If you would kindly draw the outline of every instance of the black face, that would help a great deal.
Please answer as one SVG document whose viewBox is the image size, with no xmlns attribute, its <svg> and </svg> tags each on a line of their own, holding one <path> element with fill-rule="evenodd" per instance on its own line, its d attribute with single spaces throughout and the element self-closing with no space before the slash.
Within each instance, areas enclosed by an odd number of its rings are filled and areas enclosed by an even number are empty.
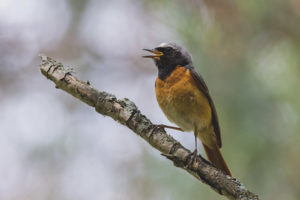
<svg viewBox="0 0 300 200">
<path fill-rule="evenodd" d="M 154 49 L 156 50 L 163 53 L 163 55 L 159 57 L 161 59 L 154 59 L 156 65 L 181 65 L 186 63 L 185 60 L 185 58 L 183 57 L 181 52 L 176 49 L 174 49 L 171 47 L 158 47 Z"/>
<path fill-rule="evenodd" d="M 176 67 L 177 66 L 184 66 L 191 65 L 192 63 L 190 54 L 183 48 L 173 43 L 162 43 L 157 47 L 153 50 L 145 49 L 144 50 L 148 51 L 154 54 L 155 55 L 144 56 L 142 57 L 151 58 L 155 61 L 155 63 L 158 68 L 159 72 L 159 76 L 161 79 L 165 79 Z"/>
</svg>

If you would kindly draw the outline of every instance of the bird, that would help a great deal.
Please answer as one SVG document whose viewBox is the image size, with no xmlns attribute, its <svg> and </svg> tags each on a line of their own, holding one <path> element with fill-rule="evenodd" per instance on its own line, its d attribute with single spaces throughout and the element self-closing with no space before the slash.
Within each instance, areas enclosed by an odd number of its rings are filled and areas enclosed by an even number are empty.
<svg viewBox="0 0 300 200">
<path fill-rule="evenodd" d="M 168 120 L 180 127 L 175 129 L 179 129 L 185 132 L 194 132 L 195 140 L 195 147 L 194 156 L 197 156 L 197 137 L 201 141 L 208 160 L 217 168 L 224 172 L 227 175 L 232 176 L 231 172 L 226 163 L 221 153 L 220 148 L 222 147 L 220 127 L 216 109 L 207 86 L 202 77 L 194 68 L 191 55 L 185 48 L 175 43 L 169 43 L 163 42 L 153 49 L 142 49 L 152 54 L 148 55 L 144 55 L 143 57 L 153 59 L 158 71 L 158 75 L 155 82 L 155 88 L 156 98 L 160 108 L 168 119 Z M 170 126 L 164 126 L 167 128 L 173 128 Z"/>
</svg>

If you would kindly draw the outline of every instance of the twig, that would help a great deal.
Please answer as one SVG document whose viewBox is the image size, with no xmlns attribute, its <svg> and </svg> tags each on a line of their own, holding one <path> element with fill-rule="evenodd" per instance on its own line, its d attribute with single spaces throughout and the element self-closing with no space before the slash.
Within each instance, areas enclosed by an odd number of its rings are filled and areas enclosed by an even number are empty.
<svg viewBox="0 0 300 200">
<path fill-rule="evenodd" d="M 55 87 L 61 89 L 89 105 L 95 108 L 97 112 L 105 116 L 109 116 L 130 129 L 145 140 L 167 158 L 173 161 L 174 165 L 185 170 L 199 180 L 208 185 L 219 194 L 224 195 L 230 199 L 245 200 L 259 200 L 258 196 L 248 190 L 236 179 L 226 175 L 214 167 L 210 163 L 200 156 L 199 155 L 191 165 L 187 163 L 191 163 L 192 155 L 190 151 L 184 147 L 177 141 L 167 134 L 163 128 L 156 128 L 147 117 L 143 115 L 134 103 L 128 99 L 118 99 L 113 95 L 106 92 L 100 92 L 92 87 L 86 82 L 81 81 L 71 74 L 67 67 L 65 67 L 60 63 L 46 56 L 40 55 L 42 62 L 40 66 L 41 73 L 55 83 Z"/>
</svg>

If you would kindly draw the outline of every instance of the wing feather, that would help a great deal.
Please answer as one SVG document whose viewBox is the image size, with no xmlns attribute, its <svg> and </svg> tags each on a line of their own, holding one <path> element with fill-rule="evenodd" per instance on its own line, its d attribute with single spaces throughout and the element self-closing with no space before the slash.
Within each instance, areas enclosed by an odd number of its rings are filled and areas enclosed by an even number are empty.
<svg viewBox="0 0 300 200">
<path fill-rule="evenodd" d="M 210 104 L 210 105 L 212 112 L 212 121 L 216 136 L 219 148 L 221 148 L 222 144 L 221 139 L 221 135 L 219 123 L 217 114 L 215 106 L 211 97 L 207 86 L 202 77 L 199 73 L 197 73 L 193 66 L 188 68 L 190 71 L 192 76 L 195 81 L 198 88 L 200 90 L 205 94 Z"/>
</svg>

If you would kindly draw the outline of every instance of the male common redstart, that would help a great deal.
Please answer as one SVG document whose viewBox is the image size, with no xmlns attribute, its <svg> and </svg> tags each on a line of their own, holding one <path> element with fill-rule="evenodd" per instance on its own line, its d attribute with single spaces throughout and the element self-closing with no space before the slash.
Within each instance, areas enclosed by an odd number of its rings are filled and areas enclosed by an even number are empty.
<svg viewBox="0 0 300 200">
<path fill-rule="evenodd" d="M 142 57 L 153 59 L 158 69 L 158 76 L 155 83 L 156 98 L 160 107 L 168 119 L 179 126 L 184 131 L 194 131 L 195 139 L 195 148 L 194 155 L 197 155 L 197 137 L 201 140 L 208 159 L 219 169 L 231 176 L 231 173 L 221 154 L 220 149 L 222 144 L 218 119 L 215 107 L 206 85 L 201 75 L 197 73 L 193 66 L 191 56 L 184 48 L 174 43 L 163 43 L 153 49 L 143 49 L 153 54 Z"/>
</svg>

